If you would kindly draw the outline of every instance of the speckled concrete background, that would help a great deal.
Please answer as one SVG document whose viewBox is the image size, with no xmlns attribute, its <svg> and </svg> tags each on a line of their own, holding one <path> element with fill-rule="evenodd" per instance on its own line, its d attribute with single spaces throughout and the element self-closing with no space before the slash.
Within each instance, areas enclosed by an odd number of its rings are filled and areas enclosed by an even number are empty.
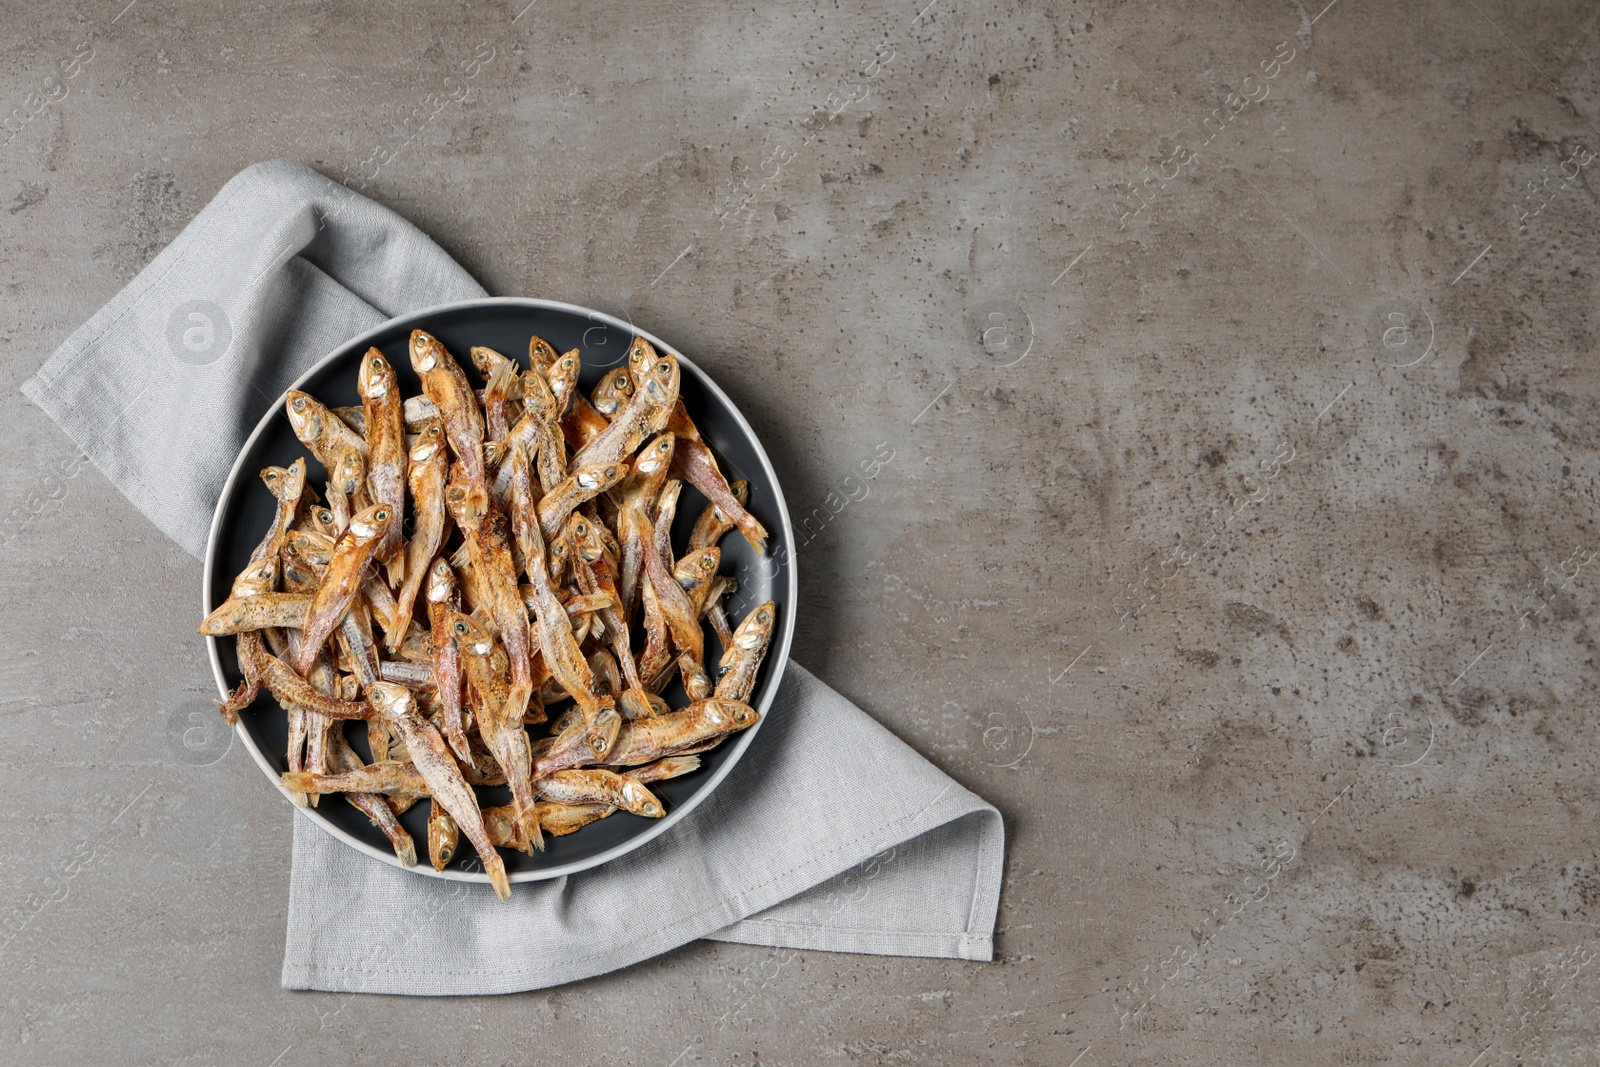
<svg viewBox="0 0 1600 1067">
<path fill-rule="evenodd" d="M 0 1062 L 36 1064 L 638 1064 L 1593 1063 L 1600 1059 L 1600 901 L 1595 684 L 1600 371 L 1594 361 L 1600 8 L 1577 2 L 1093 3 L 730 6 L 716 3 L 197 3 L 97 0 L 43 7 L 0 5 L 0 273 L 0 590 Z M 200 567 L 147 524 L 16 390 L 57 344 L 144 265 L 238 168 L 275 155 L 302 160 L 379 198 L 434 235 L 494 292 L 554 297 L 625 314 L 682 347 L 719 379 L 763 434 L 800 520 L 810 518 L 796 656 L 1007 815 L 1010 844 L 995 964 L 691 946 L 631 970 L 551 992 L 465 1001 L 289 994 L 279 989 L 291 813 L 203 710 L 211 685 L 196 625 Z M 894 457 L 863 494 L 847 477 L 876 452 Z"/>
</svg>

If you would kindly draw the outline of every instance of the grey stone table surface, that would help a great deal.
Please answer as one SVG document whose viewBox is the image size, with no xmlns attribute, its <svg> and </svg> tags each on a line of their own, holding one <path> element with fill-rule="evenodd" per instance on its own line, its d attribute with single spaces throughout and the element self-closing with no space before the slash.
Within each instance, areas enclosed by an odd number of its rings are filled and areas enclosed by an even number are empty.
<svg viewBox="0 0 1600 1067">
<path fill-rule="evenodd" d="M 1600 146 L 1600 7 L 1553 0 L 973 4 L 967 0 L 737 6 L 708 0 L 239 4 L 87 0 L 44 6 L 5 0 L 0 18 L 0 235 L 6 300 L 0 320 L 0 1062 L 35 1064 L 639 1064 L 1594 1063 L 1600 1055 L 1595 486 L 1600 463 L 1595 146 Z M 697 943 L 625 971 L 564 988 L 499 998 L 422 1000 L 281 991 L 291 811 L 201 709 L 212 687 L 197 625 L 200 567 L 138 515 L 17 390 L 47 354 L 161 249 L 235 171 L 272 156 L 302 160 L 390 205 L 435 237 L 495 293 L 546 296 L 621 313 L 686 350 L 728 389 L 766 440 L 804 534 L 796 657 L 1005 814 L 1010 845 L 994 963 L 884 958 Z M 862 461 L 893 455 L 868 481 Z"/>
</svg>

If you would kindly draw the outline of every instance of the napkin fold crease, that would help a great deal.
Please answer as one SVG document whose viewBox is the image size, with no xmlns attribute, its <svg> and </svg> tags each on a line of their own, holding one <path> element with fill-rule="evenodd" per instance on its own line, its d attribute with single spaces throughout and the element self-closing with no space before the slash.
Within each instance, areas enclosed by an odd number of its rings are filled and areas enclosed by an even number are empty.
<svg viewBox="0 0 1600 1067">
<path fill-rule="evenodd" d="M 548 987 L 628 966 L 700 938 L 783 948 L 989 960 L 1001 881 L 1004 833 L 999 813 L 793 661 L 754 743 L 720 786 L 686 819 L 636 851 L 592 870 L 554 880 L 515 884 L 508 903 L 477 883 L 439 880 L 394 868 L 348 847 L 296 810 L 283 984 L 287 988 L 421 995 L 492 994 Z M 192 555 L 202 557 L 214 506 L 239 449 L 263 413 L 301 373 L 349 338 L 394 316 L 427 306 L 487 295 L 477 282 L 421 231 L 390 210 L 294 162 L 275 159 L 239 173 L 129 285 L 65 341 L 23 389 L 143 514 Z"/>
</svg>

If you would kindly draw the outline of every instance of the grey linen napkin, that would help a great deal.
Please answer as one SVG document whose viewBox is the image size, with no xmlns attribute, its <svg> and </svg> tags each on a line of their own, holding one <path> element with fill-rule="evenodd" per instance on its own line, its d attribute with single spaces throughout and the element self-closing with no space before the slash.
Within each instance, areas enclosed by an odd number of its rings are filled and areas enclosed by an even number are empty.
<svg viewBox="0 0 1600 1067">
<path fill-rule="evenodd" d="M 680 824 L 631 854 L 579 875 L 514 886 L 510 902 L 497 901 L 488 887 L 401 871 L 351 849 L 297 813 L 283 984 L 287 988 L 424 995 L 504 993 L 556 985 L 620 968 L 699 938 L 790 948 L 989 960 L 1001 881 L 1004 833 L 998 811 L 956 783 L 807 671 L 792 662 L 756 741 L 716 791 Z M 254 165 L 231 180 L 173 243 L 59 349 L 22 391 L 60 425 L 119 489 L 167 535 L 200 557 L 221 485 L 251 427 L 301 372 L 356 333 L 419 307 L 485 295 L 483 289 L 426 236 L 391 211 L 296 163 L 280 160 Z"/>
</svg>

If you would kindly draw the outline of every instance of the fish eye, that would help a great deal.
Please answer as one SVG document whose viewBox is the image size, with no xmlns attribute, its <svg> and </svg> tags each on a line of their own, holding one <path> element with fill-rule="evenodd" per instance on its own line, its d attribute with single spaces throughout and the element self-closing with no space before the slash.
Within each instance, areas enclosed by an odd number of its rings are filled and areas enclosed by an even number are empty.
<svg viewBox="0 0 1600 1067">
<path fill-rule="evenodd" d="M 617 470 L 615 466 L 606 467 L 605 475 L 606 479 L 615 478 L 617 474 Z"/>
<path fill-rule="evenodd" d="M 469 626 L 464 622 L 459 621 L 455 624 L 454 629 L 457 634 L 464 635 L 469 632 Z"/>
<path fill-rule="evenodd" d="M 371 359 L 371 365 L 373 369 L 382 369 L 384 366 L 384 360 L 379 356 L 373 356 Z"/>
<path fill-rule="evenodd" d="M 762 611 L 757 617 L 757 622 L 764 624 L 770 623 L 771 617 L 768 612 Z"/>
<path fill-rule="evenodd" d="M 302 396 L 298 396 L 292 400 L 291 405 L 296 412 L 304 412 L 306 403 L 306 398 Z"/>
<path fill-rule="evenodd" d="M 320 511 L 318 517 L 320 522 L 324 524 L 331 525 L 335 519 L 331 511 L 325 510 Z"/>
<path fill-rule="evenodd" d="M 670 369 L 670 365 L 665 361 L 661 361 L 656 366 L 657 373 L 662 374 L 668 373 Z"/>
<path fill-rule="evenodd" d="M 587 535 L 587 526 L 580 522 L 574 526 L 574 532 L 576 536 L 583 537 Z"/>
<path fill-rule="evenodd" d="M 416 339 L 418 343 L 423 344 L 431 343 L 432 339 L 428 334 L 419 332 Z"/>
<path fill-rule="evenodd" d="M 387 509 L 381 509 L 374 513 L 374 518 L 378 521 L 384 521 L 388 519 L 390 515 Z"/>
<path fill-rule="evenodd" d="M 670 441 L 663 439 L 658 446 L 658 450 L 664 453 L 672 447 Z"/>
</svg>

